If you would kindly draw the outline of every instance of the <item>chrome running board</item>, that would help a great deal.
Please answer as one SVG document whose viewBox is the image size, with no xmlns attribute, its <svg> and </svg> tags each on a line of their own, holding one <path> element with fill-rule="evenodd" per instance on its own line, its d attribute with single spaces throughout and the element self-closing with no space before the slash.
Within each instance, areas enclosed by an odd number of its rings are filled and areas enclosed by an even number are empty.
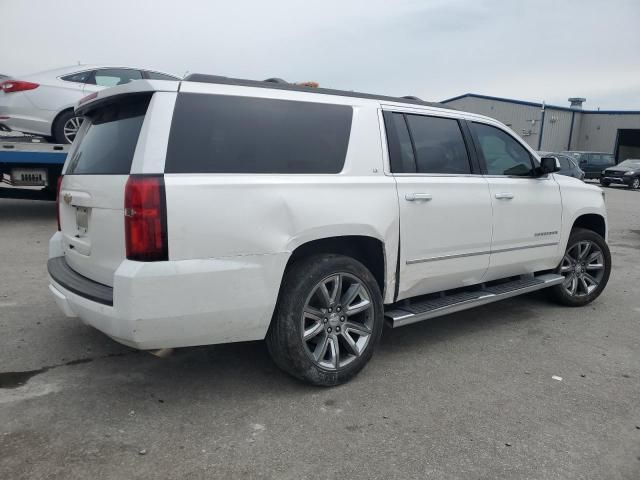
<svg viewBox="0 0 640 480">
<path fill-rule="evenodd" d="M 386 321 L 394 328 L 468 309 L 523 294 L 560 284 L 564 281 L 564 277 L 556 274 L 543 274 L 543 275 L 524 277 L 520 279 L 485 287 L 479 287 L 474 290 L 442 295 L 437 297 L 419 301 L 396 304 L 385 312 Z"/>
</svg>

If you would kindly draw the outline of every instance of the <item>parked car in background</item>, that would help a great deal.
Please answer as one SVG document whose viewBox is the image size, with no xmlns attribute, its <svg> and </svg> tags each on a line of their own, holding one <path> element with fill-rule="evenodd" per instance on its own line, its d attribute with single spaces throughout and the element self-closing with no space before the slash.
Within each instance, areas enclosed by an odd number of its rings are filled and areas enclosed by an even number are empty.
<svg viewBox="0 0 640 480">
<path fill-rule="evenodd" d="M 8 75 L 0 74 L 0 81 L 2 81 L 8 79 L 9 77 Z"/>
<path fill-rule="evenodd" d="M 584 171 L 586 179 L 599 179 L 603 170 L 608 167 L 615 165 L 615 158 L 613 154 L 600 152 L 578 151 L 565 151 L 561 153 L 569 155 L 577 161 L 579 168 Z"/>
<path fill-rule="evenodd" d="M 579 167 L 576 160 L 572 157 L 566 154 L 560 153 L 549 152 L 545 152 L 539 151 L 538 154 L 542 157 L 547 157 L 551 156 L 556 157 L 559 161 L 560 165 L 560 169 L 557 173 L 567 176 L 584 180 L 585 176 L 585 172 Z"/>
<path fill-rule="evenodd" d="M 139 81 L 102 91 L 77 108 L 87 118 L 69 151 L 58 188 L 58 230 L 51 239 L 48 266 L 51 293 L 66 316 L 76 316 L 120 342 L 139 349 L 158 349 L 264 339 L 276 364 L 289 373 L 316 385 L 335 385 L 351 379 L 370 360 L 386 321 L 394 328 L 545 288 L 559 303 L 574 307 L 587 305 L 603 292 L 611 270 L 603 189 L 558 174 L 557 158 L 538 157 L 525 142 L 497 120 L 412 99 L 194 74 L 181 82 Z"/>
<path fill-rule="evenodd" d="M 10 78 L 0 82 L 0 129 L 16 131 L 44 136 L 56 143 L 66 144 L 72 142 L 83 119 L 74 113 L 74 108 L 82 97 L 106 88 L 124 84 L 137 79 L 164 80 L 179 80 L 179 77 L 161 72 L 128 67 L 76 65 L 30 75 Z"/>
<path fill-rule="evenodd" d="M 628 159 L 618 164 L 604 170 L 600 179 L 601 185 L 608 186 L 612 184 L 625 185 L 632 189 L 636 189 L 640 188 L 640 159 Z"/>
</svg>

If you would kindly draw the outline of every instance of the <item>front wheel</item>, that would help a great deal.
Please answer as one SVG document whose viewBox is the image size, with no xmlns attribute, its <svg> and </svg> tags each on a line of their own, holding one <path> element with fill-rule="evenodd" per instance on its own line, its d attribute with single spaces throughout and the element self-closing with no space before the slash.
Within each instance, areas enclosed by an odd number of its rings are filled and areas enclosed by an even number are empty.
<svg viewBox="0 0 640 480">
<path fill-rule="evenodd" d="M 640 187 L 640 177 L 635 177 L 632 181 L 629 186 L 630 189 L 639 189 Z"/>
<path fill-rule="evenodd" d="M 382 298 L 378 284 L 369 270 L 354 258 L 330 254 L 314 256 L 297 262 L 286 272 L 279 299 L 266 340 L 269 351 L 276 364 L 287 373 L 314 385 L 331 386 L 346 382 L 358 373 L 370 359 L 382 333 L 383 325 L 383 311 Z"/>
<path fill-rule="evenodd" d="M 571 233 L 565 254 L 560 264 L 557 268 L 557 272 L 565 278 L 564 282 L 551 288 L 551 293 L 556 301 L 566 306 L 582 306 L 591 302 L 601 294 L 609 279 L 611 267 L 611 257 L 609 247 L 601 236 L 590 230 L 576 228 Z"/>
</svg>

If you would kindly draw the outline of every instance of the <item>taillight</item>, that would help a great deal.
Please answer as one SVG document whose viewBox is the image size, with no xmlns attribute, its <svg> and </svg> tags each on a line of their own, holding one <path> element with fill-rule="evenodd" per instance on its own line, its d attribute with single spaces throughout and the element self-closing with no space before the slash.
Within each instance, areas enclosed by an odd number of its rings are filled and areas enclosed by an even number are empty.
<svg viewBox="0 0 640 480">
<path fill-rule="evenodd" d="M 40 86 L 39 84 L 31 82 L 16 80 L 8 80 L 0 83 L 0 90 L 6 93 L 18 92 L 23 91 L 35 89 Z"/>
<path fill-rule="evenodd" d="M 60 214 L 60 195 L 61 185 L 63 177 L 61 174 L 57 179 L 56 196 L 56 205 L 57 221 L 57 225 L 58 231 L 61 231 Z"/>
<path fill-rule="evenodd" d="M 125 189 L 125 233 L 126 255 L 129 260 L 144 261 L 159 261 L 168 260 L 166 201 L 165 194 L 164 179 L 162 175 L 131 175 L 128 180 Z"/>
<path fill-rule="evenodd" d="M 81 105 L 87 102 L 96 98 L 97 98 L 98 94 L 98 92 L 94 92 L 90 94 L 81 98 L 78 103 L 78 105 Z"/>
</svg>

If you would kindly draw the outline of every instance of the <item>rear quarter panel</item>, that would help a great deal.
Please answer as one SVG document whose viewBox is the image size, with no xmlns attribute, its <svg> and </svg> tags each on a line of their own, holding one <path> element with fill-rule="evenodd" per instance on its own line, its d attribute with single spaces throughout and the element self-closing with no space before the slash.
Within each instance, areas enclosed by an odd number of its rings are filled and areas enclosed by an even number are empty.
<svg viewBox="0 0 640 480">
<path fill-rule="evenodd" d="M 249 255 L 290 254 L 299 246 L 312 240 L 347 235 L 361 235 L 376 238 L 385 244 L 386 278 L 385 282 L 386 300 L 394 293 L 398 240 L 398 203 L 394 179 L 384 175 L 383 151 L 376 105 L 355 106 L 349 145 L 343 171 L 338 174 L 305 175 L 239 174 L 165 174 L 170 260 L 182 260 L 227 257 Z M 280 279 L 284 269 L 282 264 L 281 271 L 273 273 Z"/>
</svg>

